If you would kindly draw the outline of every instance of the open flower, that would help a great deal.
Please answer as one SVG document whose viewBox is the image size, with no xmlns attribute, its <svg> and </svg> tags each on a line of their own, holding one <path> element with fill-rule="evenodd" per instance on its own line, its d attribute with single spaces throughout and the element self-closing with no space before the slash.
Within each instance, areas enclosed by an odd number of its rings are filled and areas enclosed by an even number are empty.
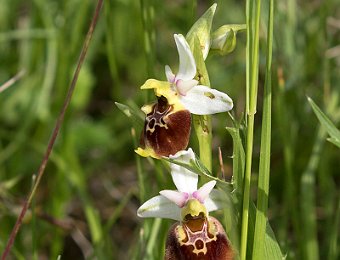
<svg viewBox="0 0 340 260">
<path fill-rule="evenodd" d="M 222 205 L 218 202 L 213 201 L 212 196 L 216 198 L 220 196 L 220 192 L 213 188 L 217 181 L 211 181 L 205 184 L 199 189 L 197 189 L 198 179 L 198 175 L 176 164 L 170 164 L 172 179 L 177 189 L 176 191 L 170 190 L 166 190 L 160 191 L 160 195 L 152 198 L 143 204 L 138 210 L 137 214 L 141 217 L 156 217 L 167 218 L 177 220 L 182 220 L 181 212 L 184 206 L 191 200 L 198 200 L 206 210 L 205 214 L 211 211 L 219 209 Z M 181 151 L 169 157 L 175 159 L 188 163 L 190 160 L 196 158 L 191 148 L 186 151 Z"/>
<path fill-rule="evenodd" d="M 174 36 L 179 55 L 179 70 L 175 75 L 169 66 L 165 66 L 165 73 L 168 81 L 161 81 L 153 79 L 148 79 L 140 89 L 154 89 L 155 93 L 158 98 L 157 102 L 153 104 L 144 106 L 142 109 L 146 115 L 146 118 L 140 142 L 140 147 L 135 151 L 140 155 L 145 157 L 150 156 L 157 158 L 173 155 L 179 151 L 186 149 L 189 141 L 191 126 L 191 120 L 190 113 L 200 115 L 205 115 L 228 111 L 233 108 L 233 103 L 230 97 L 226 94 L 217 90 L 198 84 L 200 82 L 195 78 L 196 74 L 196 64 L 193 55 L 187 42 L 183 35 L 179 34 L 175 34 Z"/>
<path fill-rule="evenodd" d="M 208 215 L 209 212 L 222 207 L 222 201 L 217 199 L 221 197 L 221 192 L 213 188 L 217 181 L 211 181 L 203 185 L 201 188 L 197 189 L 198 175 L 178 165 L 171 164 L 171 172 L 172 178 L 178 191 L 168 190 L 164 190 L 160 192 L 161 195 L 152 198 L 146 202 L 138 209 L 137 214 L 140 217 L 153 217 L 168 218 L 180 221 L 174 224 L 169 231 L 166 246 L 166 250 L 165 259 L 195 259 L 198 257 L 207 257 L 201 259 L 233 259 L 233 251 L 222 226 L 216 219 Z M 186 163 L 193 159 L 195 155 L 190 148 L 188 151 L 179 151 L 176 155 L 171 157 Z"/>
<path fill-rule="evenodd" d="M 169 66 L 165 66 L 165 72 L 168 82 L 164 82 L 153 79 L 148 79 L 140 89 L 154 89 L 157 96 L 164 96 L 168 101 L 170 105 L 175 105 L 177 109 L 188 109 L 192 114 L 203 115 L 213 114 L 228 111 L 232 109 L 233 105 L 232 99 L 226 94 L 217 90 L 198 84 L 200 82 L 195 77 L 197 72 L 196 69 L 196 64 L 193 55 L 187 42 L 183 35 L 179 34 L 175 34 L 174 36 L 179 56 L 179 69 L 177 74 L 174 74 Z"/>
</svg>

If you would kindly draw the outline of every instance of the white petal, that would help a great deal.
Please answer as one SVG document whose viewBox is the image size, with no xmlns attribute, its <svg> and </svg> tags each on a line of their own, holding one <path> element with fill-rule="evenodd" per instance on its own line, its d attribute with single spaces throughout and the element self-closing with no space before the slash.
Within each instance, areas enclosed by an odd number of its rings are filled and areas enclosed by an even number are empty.
<svg viewBox="0 0 340 260">
<path fill-rule="evenodd" d="M 221 191 L 216 189 L 213 189 L 209 195 L 209 198 L 206 199 L 204 203 L 205 206 L 208 212 L 215 211 L 215 210 L 223 208 L 232 207 L 231 203 L 230 198 L 225 195 L 226 194 Z"/>
<path fill-rule="evenodd" d="M 151 217 L 167 218 L 168 219 L 180 220 L 181 218 L 180 209 L 178 206 L 168 199 L 160 195 L 155 197 L 154 197 L 144 203 L 137 211 L 137 215 L 144 218 Z"/>
<path fill-rule="evenodd" d="M 175 185 L 180 192 L 185 192 L 190 194 L 196 191 L 197 190 L 198 176 L 197 174 L 190 171 L 183 167 L 173 163 L 170 164 L 172 178 Z M 189 148 L 188 151 L 180 151 L 175 154 L 176 155 L 170 156 L 172 155 L 168 156 L 172 159 L 175 159 L 181 162 L 185 163 L 189 163 L 190 159 L 194 159 L 196 157 L 195 156 L 191 148 Z"/>
<path fill-rule="evenodd" d="M 183 80 L 179 80 L 176 82 L 176 86 L 178 91 L 181 95 L 185 96 L 187 92 L 191 90 L 192 88 L 198 84 L 198 81 L 196 80 L 189 80 L 185 81 Z"/>
<path fill-rule="evenodd" d="M 208 198 L 210 193 L 216 184 L 216 181 L 212 180 L 214 181 L 208 181 L 210 182 L 206 183 L 199 189 L 195 192 L 193 193 L 193 197 L 194 197 L 200 201 L 202 203 L 204 203 L 205 199 Z"/>
<path fill-rule="evenodd" d="M 189 91 L 188 91 L 186 95 L 180 97 L 181 101 L 185 108 L 189 110 L 191 113 L 199 115 L 205 115 L 218 113 L 228 111 L 233 108 L 233 102 L 231 98 L 226 94 L 217 90 L 209 88 L 205 86 L 199 85 L 193 88 Z"/>
<path fill-rule="evenodd" d="M 196 66 L 194 58 L 189 46 L 184 36 L 180 34 L 175 34 L 174 36 L 179 55 L 179 70 L 176 76 L 177 79 L 188 80 L 189 80 L 193 79 L 196 74 Z"/>
<path fill-rule="evenodd" d="M 165 72 L 168 82 L 173 83 L 175 80 L 175 73 L 174 75 L 171 69 L 167 64 L 165 67 Z"/>
<path fill-rule="evenodd" d="M 173 202 L 179 207 L 181 208 L 185 205 L 187 200 L 188 200 L 190 194 L 181 192 L 170 190 L 163 190 L 159 192 L 160 194 Z"/>
</svg>

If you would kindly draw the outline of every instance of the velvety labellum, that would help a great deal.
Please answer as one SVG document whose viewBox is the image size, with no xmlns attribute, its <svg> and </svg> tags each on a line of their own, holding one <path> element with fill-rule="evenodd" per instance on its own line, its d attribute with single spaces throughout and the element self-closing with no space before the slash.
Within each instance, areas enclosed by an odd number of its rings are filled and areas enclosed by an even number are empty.
<svg viewBox="0 0 340 260">
<path fill-rule="evenodd" d="M 192 260 L 196 259 L 205 260 L 229 260 L 233 259 L 233 251 L 221 224 L 214 217 L 210 217 L 206 218 L 190 219 L 181 223 L 177 223 L 172 226 L 169 232 L 166 247 L 165 260 Z"/>
<path fill-rule="evenodd" d="M 185 150 L 188 144 L 189 140 L 191 125 L 191 116 L 189 110 L 182 110 L 174 111 L 173 106 L 168 104 L 167 99 L 163 96 L 158 98 L 158 102 L 152 106 L 151 112 L 147 114 L 140 142 L 142 148 L 152 148 L 157 156 L 167 156 L 176 154 L 179 150 Z"/>
</svg>

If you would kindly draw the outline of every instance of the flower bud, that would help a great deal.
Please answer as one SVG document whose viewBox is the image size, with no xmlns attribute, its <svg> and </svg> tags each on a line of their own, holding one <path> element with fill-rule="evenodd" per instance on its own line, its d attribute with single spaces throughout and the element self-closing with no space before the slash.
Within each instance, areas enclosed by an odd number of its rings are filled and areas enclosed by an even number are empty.
<svg viewBox="0 0 340 260">
<path fill-rule="evenodd" d="M 211 49 L 212 51 L 216 51 L 221 55 L 225 55 L 231 52 L 235 49 L 236 43 L 236 35 L 237 31 L 246 29 L 246 25 L 223 25 L 218 29 L 214 32 L 212 33 L 211 40 Z"/>
<path fill-rule="evenodd" d="M 192 49 L 193 49 L 195 36 L 199 39 L 199 40 L 202 51 L 203 59 L 205 60 L 209 52 L 210 46 L 210 34 L 212 22 L 216 9 L 217 4 L 213 4 L 195 23 L 191 28 L 186 36 L 188 42 L 191 48 Z"/>
<path fill-rule="evenodd" d="M 165 97 L 161 95 L 158 99 L 157 103 L 143 107 L 142 109 L 146 114 L 145 122 L 140 142 L 140 147 L 135 151 L 142 156 L 150 156 L 157 158 L 176 154 L 178 151 L 186 149 L 189 141 L 191 126 L 191 115 L 189 111 L 184 109 L 178 110 L 174 110 L 174 105 L 170 105 Z"/>
</svg>

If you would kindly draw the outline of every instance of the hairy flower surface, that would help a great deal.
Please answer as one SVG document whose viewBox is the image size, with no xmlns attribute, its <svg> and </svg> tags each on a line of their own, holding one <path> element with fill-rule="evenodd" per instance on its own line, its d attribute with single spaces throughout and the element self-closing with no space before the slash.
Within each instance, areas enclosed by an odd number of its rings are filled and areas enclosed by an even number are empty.
<svg viewBox="0 0 340 260">
<path fill-rule="evenodd" d="M 173 219 L 180 221 L 173 225 L 168 234 L 166 249 L 165 259 L 224 259 L 228 260 L 233 258 L 233 251 L 221 224 L 214 218 L 209 216 L 208 212 L 222 208 L 221 197 L 221 193 L 214 188 L 216 181 L 211 181 L 203 185 L 201 188 L 197 189 L 198 178 L 197 174 L 188 170 L 181 166 L 175 164 L 171 164 L 171 175 L 177 190 L 166 190 L 160 191 L 161 195 L 154 197 L 147 201 L 138 209 L 137 214 L 140 217 L 156 217 Z M 171 158 L 186 163 L 195 158 L 194 152 L 190 149 L 187 151 L 181 151 Z"/>
<path fill-rule="evenodd" d="M 135 151 L 142 156 L 150 156 L 157 158 L 164 156 L 168 157 L 168 156 L 176 154 L 178 151 L 186 149 L 189 141 L 191 126 L 191 116 L 189 111 L 185 110 L 176 110 L 174 106 L 169 104 L 166 99 L 162 95 L 155 104 L 147 105 L 142 108 L 146 115 L 144 126 L 141 136 L 140 143 L 140 147 Z"/>
</svg>

